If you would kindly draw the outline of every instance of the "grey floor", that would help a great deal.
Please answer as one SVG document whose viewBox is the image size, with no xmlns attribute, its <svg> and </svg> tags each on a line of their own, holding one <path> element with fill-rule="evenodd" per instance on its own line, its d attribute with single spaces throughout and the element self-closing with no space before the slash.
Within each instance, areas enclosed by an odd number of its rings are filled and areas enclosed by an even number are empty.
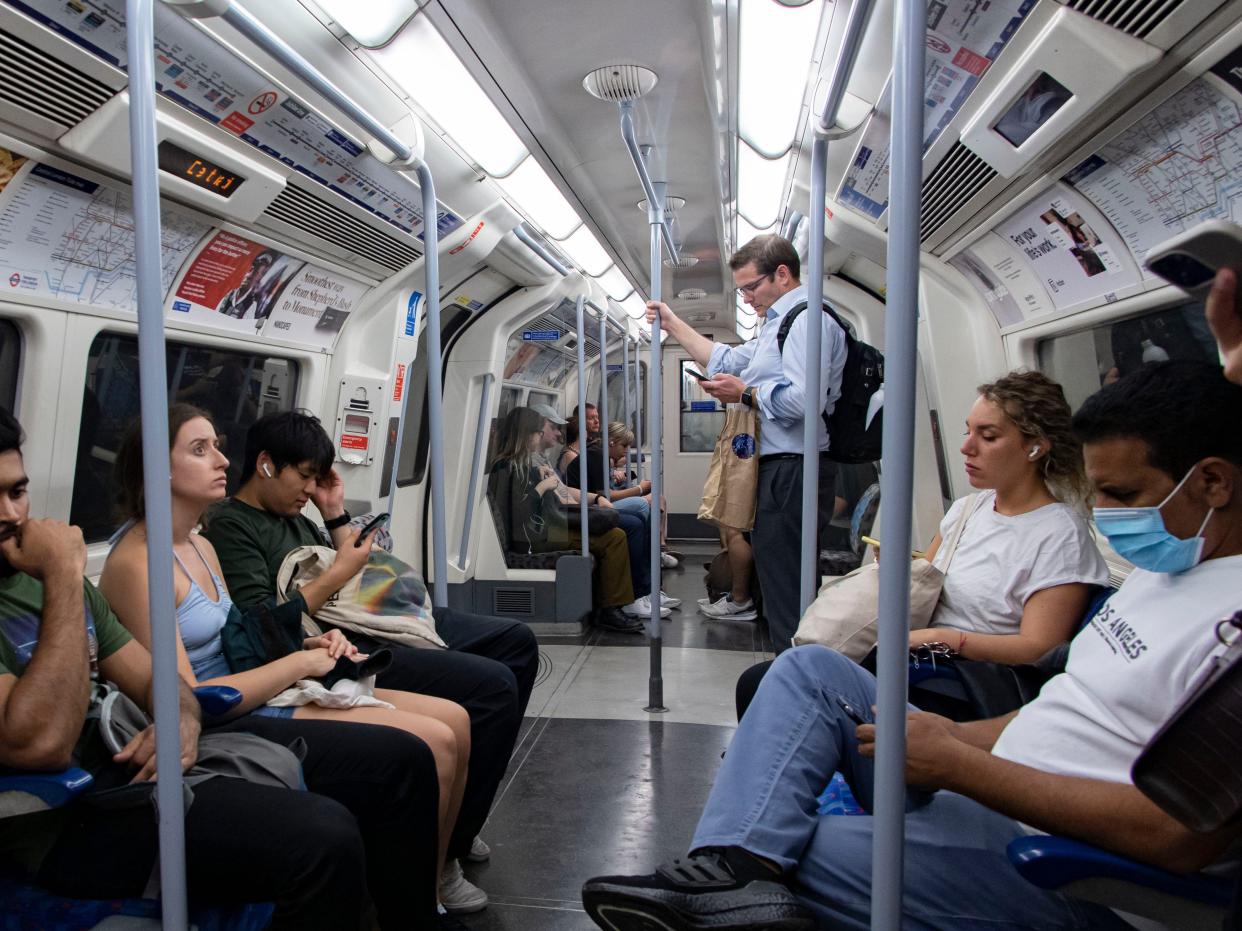
<svg viewBox="0 0 1242 931">
<path fill-rule="evenodd" d="M 592 630 L 578 637 L 541 637 L 539 678 L 510 767 L 483 835 L 493 850 L 489 863 L 466 866 L 467 875 L 490 894 L 487 910 L 460 919 L 477 931 L 593 929 L 582 909 L 578 891 L 584 879 L 603 873 L 647 872 L 661 861 L 683 854 L 735 724 L 733 692 L 737 677 L 745 668 L 772 655 L 762 623 L 711 620 L 697 612 L 696 599 L 705 596 L 703 563 L 717 551 L 715 544 L 676 544 L 687 557 L 682 567 L 664 572 L 663 589 L 684 602 L 662 625 L 665 713 L 648 713 L 649 650 L 646 638 Z"/>
</svg>

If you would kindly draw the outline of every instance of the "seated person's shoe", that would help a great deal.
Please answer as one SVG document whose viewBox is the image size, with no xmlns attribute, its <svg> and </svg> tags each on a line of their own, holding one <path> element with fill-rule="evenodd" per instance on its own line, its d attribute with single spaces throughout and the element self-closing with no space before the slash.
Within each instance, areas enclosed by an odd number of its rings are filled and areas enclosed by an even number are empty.
<svg viewBox="0 0 1242 931">
<path fill-rule="evenodd" d="M 679 559 L 671 553 L 667 551 L 661 552 L 661 567 L 666 569 L 677 568 L 680 564 Z"/>
<path fill-rule="evenodd" d="M 619 607 L 608 607 L 598 611 L 594 619 L 597 626 L 609 630 L 627 633 L 640 633 L 645 629 L 642 621 L 627 615 Z"/>
<path fill-rule="evenodd" d="M 661 606 L 671 609 L 676 609 L 682 604 L 682 600 L 678 598 L 669 595 L 662 590 L 660 592 L 660 600 Z"/>
<path fill-rule="evenodd" d="M 758 875 L 738 878 L 723 855 L 707 852 L 661 866 L 656 873 L 640 876 L 603 876 L 586 881 L 581 894 L 586 912 L 599 927 L 613 931 L 648 931 L 655 928 L 671 931 L 735 931 L 754 928 L 763 931 L 814 931 L 815 923 L 811 913 L 772 872 L 770 880 Z"/>
<path fill-rule="evenodd" d="M 700 605 L 700 612 L 710 617 L 722 619 L 737 620 L 757 620 L 757 612 L 753 600 L 749 599 L 745 602 L 735 602 L 727 595 L 717 601 L 706 605 Z"/>
<path fill-rule="evenodd" d="M 625 606 L 621 609 L 627 616 L 648 618 L 652 616 L 652 604 L 650 595 L 644 595 L 630 604 Z M 668 617 L 671 613 L 671 608 L 661 605 L 659 612 L 660 617 Z"/>
<path fill-rule="evenodd" d="M 475 836 L 472 841 L 471 847 L 465 858 L 469 861 L 474 863 L 485 862 L 490 858 L 491 851 L 489 845 L 479 836 Z"/>
<path fill-rule="evenodd" d="M 488 895 L 464 877 L 459 860 L 448 860 L 445 865 L 439 886 L 439 901 L 449 915 L 474 913 L 482 910 L 488 905 Z"/>
</svg>

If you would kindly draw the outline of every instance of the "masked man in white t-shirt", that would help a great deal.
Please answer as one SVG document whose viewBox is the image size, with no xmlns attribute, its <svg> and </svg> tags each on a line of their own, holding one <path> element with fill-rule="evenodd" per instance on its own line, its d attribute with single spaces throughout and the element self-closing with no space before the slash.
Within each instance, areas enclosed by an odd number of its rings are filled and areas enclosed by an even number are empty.
<svg viewBox="0 0 1242 931">
<path fill-rule="evenodd" d="M 1215 625 L 1242 606 L 1242 431 L 1242 387 L 1228 383 L 1218 367 L 1169 361 L 1143 367 L 1089 398 L 1073 420 L 1097 494 L 1096 522 L 1115 550 L 1137 566 L 1124 585 L 1073 642 L 1067 667 L 1024 709 L 1003 718 L 964 724 L 912 710 L 908 718 L 904 928 L 1125 928 L 1112 911 L 1031 886 L 1012 869 L 1005 854 L 1009 841 L 1034 831 L 1066 835 L 1166 869 L 1191 873 L 1219 859 L 1240 829 L 1196 835 L 1159 809 L 1133 786 L 1129 769 L 1143 747 L 1219 650 Z M 831 650 L 810 645 L 779 656 L 744 717 L 717 777 L 686 859 L 646 876 L 599 877 L 584 884 L 583 901 L 597 925 L 613 929 L 865 928 L 869 926 L 872 818 L 817 816 L 817 796 L 834 770 L 842 772 L 864 808 L 872 806 L 875 726 L 854 724 L 844 704 L 868 717 L 876 698 L 875 678 Z"/>
</svg>

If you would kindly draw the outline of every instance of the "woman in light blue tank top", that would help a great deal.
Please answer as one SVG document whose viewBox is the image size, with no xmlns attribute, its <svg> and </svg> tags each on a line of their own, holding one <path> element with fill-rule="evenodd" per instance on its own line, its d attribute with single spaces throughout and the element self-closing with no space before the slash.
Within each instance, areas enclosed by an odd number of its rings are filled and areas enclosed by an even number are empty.
<svg viewBox="0 0 1242 931">
<path fill-rule="evenodd" d="M 175 404 L 169 408 L 170 459 L 179 663 L 181 674 L 191 685 L 216 684 L 238 688 L 243 697 L 236 713 L 376 724 L 401 728 L 422 739 L 434 753 L 440 785 L 440 869 L 460 805 L 469 756 L 469 717 L 461 705 L 431 696 L 377 688 L 374 695 L 395 708 L 370 707 L 332 709 L 310 704 L 292 708 L 268 708 L 266 702 L 298 681 L 327 674 L 341 656 L 362 658 L 339 630 L 304 640 L 304 649 L 239 674 L 230 672 L 221 645 L 221 631 L 234 607 L 220 574 L 218 559 L 209 541 L 193 532 L 209 506 L 225 497 L 227 460 L 219 450 L 216 432 L 207 413 L 189 405 Z M 122 505 L 129 519 L 115 537 L 98 586 L 124 626 L 149 648 L 151 619 L 147 600 L 146 537 L 140 432 L 135 429 L 125 439 L 115 465 Z"/>
</svg>

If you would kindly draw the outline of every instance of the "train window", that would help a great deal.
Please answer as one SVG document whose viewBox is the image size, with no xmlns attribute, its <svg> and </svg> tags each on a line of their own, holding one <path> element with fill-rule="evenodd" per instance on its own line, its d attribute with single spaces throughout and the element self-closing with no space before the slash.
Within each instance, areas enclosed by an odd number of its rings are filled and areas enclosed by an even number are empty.
<svg viewBox="0 0 1242 931">
<path fill-rule="evenodd" d="M 10 321 L 0 320 L 0 406 L 12 412 L 15 408 L 21 345 L 20 333 Z"/>
<path fill-rule="evenodd" d="M 546 405 L 558 411 L 558 405 L 559 397 L 554 393 L 531 390 L 528 393 L 527 406 Z"/>
<path fill-rule="evenodd" d="M 104 539 L 116 528 L 112 474 L 112 465 L 127 430 L 139 415 L 138 348 L 136 336 L 102 333 L 95 338 L 90 349 L 83 400 L 70 520 L 81 528 L 88 543 Z M 297 393 L 297 365 L 280 357 L 171 342 L 167 343 L 168 400 L 192 403 L 211 414 L 230 462 L 228 492 L 233 494 L 239 482 L 246 430 L 260 415 L 293 408 Z"/>
<path fill-rule="evenodd" d="M 1172 359 L 1197 359 L 1219 361 L 1216 345 L 1205 318 L 1203 301 L 1188 302 L 1041 341 L 1037 349 L 1040 370 L 1062 384 L 1071 407 L 1076 409 L 1085 399 L 1101 387 L 1147 363 Z"/>
<path fill-rule="evenodd" d="M 725 413 L 722 405 L 704 391 L 691 372 L 701 374 L 698 364 L 692 360 L 682 359 L 680 365 L 680 451 L 685 452 L 713 452 L 715 441 L 725 421 Z"/>
</svg>

